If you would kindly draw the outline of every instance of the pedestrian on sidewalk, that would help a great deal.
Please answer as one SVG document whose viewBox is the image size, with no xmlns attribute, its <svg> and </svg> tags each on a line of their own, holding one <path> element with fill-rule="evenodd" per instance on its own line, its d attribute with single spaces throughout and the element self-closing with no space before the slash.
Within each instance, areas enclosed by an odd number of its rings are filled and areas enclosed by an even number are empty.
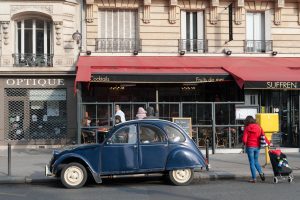
<svg viewBox="0 0 300 200">
<path fill-rule="evenodd" d="M 252 178 L 248 181 L 255 184 L 256 180 L 256 170 L 257 170 L 259 174 L 262 181 L 265 181 L 265 177 L 258 160 L 259 155 L 260 151 L 260 145 L 261 135 L 265 135 L 263 129 L 256 123 L 255 119 L 251 116 L 247 116 L 244 122 L 245 127 L 244 130 L 243 139 L 242 137 L 243 142 L 246 147 L 246 152 L 248 156 Z M 265 140 L 268 145 L 270 145 L 269 141 L 265 136 Z"/>
</svg>

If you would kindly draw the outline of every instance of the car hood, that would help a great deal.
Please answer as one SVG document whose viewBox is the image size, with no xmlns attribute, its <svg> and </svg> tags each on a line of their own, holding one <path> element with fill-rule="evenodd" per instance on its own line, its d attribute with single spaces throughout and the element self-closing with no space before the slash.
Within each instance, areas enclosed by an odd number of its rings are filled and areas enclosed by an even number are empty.
<svg viewBox="0 0 300 200">
<path fill-rule="evenodd" d="M 60 149 L 54 150 L 53 154 L 56 155 L 68 153 L 73 152 L 79 150 L 89 149 L 97 147 L 99 147 L 99 144 L 81 144 L 77 145 L 72 145 L 66 146 Z"/>
</svg>

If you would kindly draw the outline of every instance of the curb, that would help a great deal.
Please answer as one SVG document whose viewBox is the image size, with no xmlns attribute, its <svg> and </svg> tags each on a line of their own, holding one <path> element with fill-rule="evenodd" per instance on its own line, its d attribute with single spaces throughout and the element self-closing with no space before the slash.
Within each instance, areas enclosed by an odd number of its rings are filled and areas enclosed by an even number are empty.
<svg viewBox="0 0 300 200">
<path fill-rule="evenodd" d="M 34 177 L 24 176 L 26 177 L 18 176 L 7 176 L 5 177 L 0 177 L 0 184 L 23 184 L 40 183 L 47 183 L 56 181 L 60 180 L 57 178 L 50 178 L 38 177 Z"/>
<path fill-rule="evenodd" d="M 3 184 L 21 184 L 26 183 L 26 179 L 25 177 L 15 176 L 7 176 L 5 177 L 0 177 L 0 183 Z"/>
<path fill-rule="evenodd" d="M 51 177 L 36 177 L 24 176 L 26 177 L 18 176 L 0 176 L 0 184 L 27 184 L 42 183 L 46 183 L 55 182 L 59 181 L 59 178 Z M 207 180 L 207 181 L 224 180 L 246 180 L 250 178 L 250 175 L 241 175 L 243 174 L 238 175 L 230 173 L 223 172 L 219 172 L 211 173 L 213 172 L 209 172 L 207 173 L 195 173 L 194 176 L 194 182 L 199 182 Z M 266 178 L 273 178 L 274 176 L 270 174 L 265 174 Z M 300 174 L 293 174 L 294 179 L 295 178 L 300 178 Z"/>
</svg>

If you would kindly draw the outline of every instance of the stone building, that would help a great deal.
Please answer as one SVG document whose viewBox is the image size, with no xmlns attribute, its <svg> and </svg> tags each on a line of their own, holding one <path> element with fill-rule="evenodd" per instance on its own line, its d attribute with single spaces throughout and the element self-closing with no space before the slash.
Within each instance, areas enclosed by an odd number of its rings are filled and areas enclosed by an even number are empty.
<svg viewBox="0 0 300 200">
<path fill-rule="evenodd" d="M 81 19 L 82 1 L 78 0 L 59 0 L 55 1 L 43 0 L 27 0 L 23 1 L 0 1 L 0 92 L 2 99 L 0 106 L 0 145 L 5 145 L 8 143 L 15 145 L 44 145 L 65 144 L 76 141 L 76 131 L 77 127 L 76 120 L 76 99 L 74 92 L 75 65 L 79 51 L 80 45 L 72 38 L 72 34 L 77 31 L 81 31 Z"/>
<path fill-rule="evenodd" d="M 90 118 L 94 128 L 113 126 L 114 106 L 120 104 L 128 119 L 134 119 L 138 107 L 154 106 L 157 117 L 171 121 L 175 117 L 191 117 L 192 125 L 191 135 L 199 146 L 203 146 L 206 138 L 210 139 L 213 149 L 224 148 L 240 148 L 244 115 L 262 112 L 279 113 L 280 119 L 281 145 L 299 147 L 299 81 L 300 25 L 300 3 L 296 0 L 237 0 L 233 1 L 213 0 L 86 0 L 83 6 L 83 15 L 85 19 L 82 31 L 83 36 L 82 49 L 77 65 L 76 85 L 78 98 L 79 118 Z M 78 130 L 78 137 L 85 126 L 81 125 Z"/>
</svg>

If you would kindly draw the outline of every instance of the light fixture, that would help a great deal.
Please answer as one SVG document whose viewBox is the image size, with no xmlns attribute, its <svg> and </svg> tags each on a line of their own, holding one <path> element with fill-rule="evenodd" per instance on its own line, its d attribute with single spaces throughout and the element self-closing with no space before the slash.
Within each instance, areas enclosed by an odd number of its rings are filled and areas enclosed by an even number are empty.
<svg viewBox="0 0 300 200">
<path fill-rule="evenodd" d="M 76 32 L 72 34 L 73 41 L 74 39 L 77 43 L 78 45 L 79 43 L 82 38 L 81 32 L 80 34 L 78 31 L 78 29 Z"/>
<path fill-rule="evenodd" d="M 89 50 L 87 50 L 86 53 L 86 55 L 91 55 L 92 52 Z"/>
<path fill-rule="evenodd" d="M 272 56 L 275 56 L 279 53 L 276 51 L 272 51 L 271 55 L 272 53 Z"/>
<path fill-rule="evenodd" d="M 138 55 L 139 51 L 138 53 L 138 50 L 134 50 L 133 53 L 133 55 Z"/>
<path fill-rule="evenodd" d="M 185 51 L 183 50 L 182 50 L 178 53 L 182 56 L 185 55 Z"/>
<path fill-rule="evenodd" d="M 224 53 L 229 56 L 230 55 L 232 54 L 232 51 L 229 49 L 224 49 Z"/>
</svg>

